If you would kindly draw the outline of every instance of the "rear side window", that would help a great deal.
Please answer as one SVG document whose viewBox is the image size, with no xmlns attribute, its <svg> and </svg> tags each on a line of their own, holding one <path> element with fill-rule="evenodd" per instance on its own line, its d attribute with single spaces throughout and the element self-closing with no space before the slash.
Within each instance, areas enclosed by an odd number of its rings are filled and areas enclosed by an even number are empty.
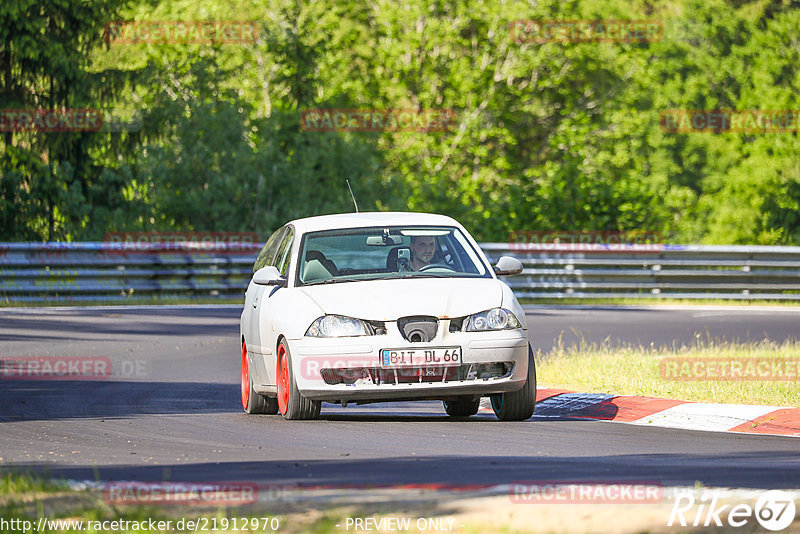
<svg viewBox="0 0 800 534">
<path fill-rule="evenodd" d="M 274 261 L 278 248 L 287 229 L 286 227 L 281 227 L 271 235 L 264 246 L 261 250 L 257 258 L 252 271 L 254 272 L 266 266 L 275 265 Z"/>
</svg>

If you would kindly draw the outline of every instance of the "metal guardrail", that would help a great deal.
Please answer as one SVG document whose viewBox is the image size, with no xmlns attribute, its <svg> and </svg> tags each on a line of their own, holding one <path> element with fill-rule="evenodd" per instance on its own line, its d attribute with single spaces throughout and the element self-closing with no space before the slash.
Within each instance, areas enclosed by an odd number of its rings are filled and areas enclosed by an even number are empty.
<svg viewBox="0 0 800 534">
<path fill-rule="evenodd" d="M 252 266 L 262 245 L 251 243 L 137 243 L 134 249 L 127 249 L 119 243 L 97 242 L 76 243 L 0 243 L 0 304 L 13 302 L 126 301 L 131 303 L 156 297 L 214 298 L 242 296 L 252 275 Z"/>
<path fill-rule="evenodd" d="M 756 246 L 717 246 L 650 244 L 550 244 L 522 245 L 490 243 L 481 245 L 484 251 L 492 262 L 505 253 L 512 255 L 524 262 L 523 274 L 507 279 L 517 296 L 523 298 L 660 298 L 761 300 L 800 300 L 800 247 Z"/>
<path fill-rule="evenodd" d="M 505 279 L 520 298 L 651 298 L 800 300 L 800 247 L 748 246 L 553 244 L 487 243 L 480 245 L 493 263 L 502 255 L 511 255 L 523 261 L 523 274 Z M 196 243 L 138 244 L 135 250 L 125 250 L 116 243 L 0 243 L 0 304 L 16 302 L 121 301 L 133 302 L 160 297 L 203 298 L 235 298 L 242 295 L 252 275 L 252 266 L 261 244 L 250 243 L 217 243 L 210 247 Z"/>
</svg>

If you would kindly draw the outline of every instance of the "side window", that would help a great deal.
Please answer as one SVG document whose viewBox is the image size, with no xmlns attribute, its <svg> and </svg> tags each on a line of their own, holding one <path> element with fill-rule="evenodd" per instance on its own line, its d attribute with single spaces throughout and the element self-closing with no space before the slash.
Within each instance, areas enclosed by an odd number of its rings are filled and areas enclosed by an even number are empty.
<svg viewBox="0 0 800 534">
<path fill-rule="evenodd" d="M 445 263 L 449 265 L 458 272 L 465 272 L 463 259 L 461 256 L 460 248 L 453 241 L 452 235 L 448 235 L 443 237 L 440 243 L 442 246 L 442 258 Z M 474 268 L 473 270 L 469 272 L 474 272 Z"/>
<path fill-rule="evenodd" d="M 291 228 L 289 228 L 279 248 L 277 256 L 276 255 L 275 265 L 283 277 L 287 275 L 291 257 L 291 251 L 293 240 L 293 232 Z"/>
<path fill-rule="evenodd" d="M 253 267 L 253 272 L 254 272 L 266 266 L 274 265 L 273 259 L 274 259 L 279 245 L 281 244 L 283 235 L 284 235 L 287 229 L 285 227 L 281 227 L 272 234 L 260 252 Z"/>
</svg>

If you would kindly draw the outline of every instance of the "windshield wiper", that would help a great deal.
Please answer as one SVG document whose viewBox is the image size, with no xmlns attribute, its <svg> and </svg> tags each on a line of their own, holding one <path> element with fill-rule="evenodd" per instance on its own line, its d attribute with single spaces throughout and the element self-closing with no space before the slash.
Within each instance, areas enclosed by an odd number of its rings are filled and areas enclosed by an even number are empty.
<svg viewBox="0 0 800 534">
<path fill-rule="evenodd" d="M 302 284 L 306 286 L 333 284 L 341 282 L 373 281 L 386 280 L 408 279 L 415 278 L 449 278 L 452 276 L 444 276 L 439 274 L 427 273 L 410 273 L 397 276 L 393 276 L 374 278 L 354 278 L 350 277 L 344 278 L 333 278 L 320 281 Z"/>
<path fill-rule="evenodd" d="M 410 274 L 406 274 L 398 276 L 394 276 L 386 279 L 398 279 L 419 278 L 447 278 L 451 276 L 444 276 L 431 273 L 412 273 L 414 274 L 408 273 Z"/>
<path fill-rule="evenodd" d="M 325 284 L 331 284 L 341 282 L 351 282 L 365 280 L 360 278 L 332 278 L 321 281 L 303 284 L 306 286 Z"/>
</svg>

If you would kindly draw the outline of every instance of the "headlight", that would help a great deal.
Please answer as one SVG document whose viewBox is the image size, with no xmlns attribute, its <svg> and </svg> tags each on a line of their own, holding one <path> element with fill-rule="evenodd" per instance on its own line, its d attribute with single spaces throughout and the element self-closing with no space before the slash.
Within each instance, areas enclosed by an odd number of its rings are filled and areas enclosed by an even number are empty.
<svg viewBox="0 0 800 534">
<path fill-rule="evenodd" d="M 336 315 L 325 315 L 315 320 L 308 329 L 305 335 L 316 337 L 346 337 L 371 335 L 371 331 L 368 325 L 363 321 L 358 319 Z"/>
<path fill-rule="evenodd" d="M 514 329 L 521 328 L 520 322 L 512 312 L 503 308 L 496 308 L 475 314 L 468 317 L 466 321 L 465 331 L 486 331 L 495 330 Z"/>
</svg>

